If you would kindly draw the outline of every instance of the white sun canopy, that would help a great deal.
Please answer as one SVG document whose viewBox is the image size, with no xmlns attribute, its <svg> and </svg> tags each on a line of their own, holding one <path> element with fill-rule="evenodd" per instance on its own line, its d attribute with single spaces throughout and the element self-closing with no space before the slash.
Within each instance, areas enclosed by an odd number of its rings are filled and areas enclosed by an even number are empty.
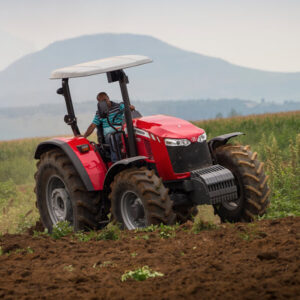
<svg viewBox="0 0 300 300">
<path fill-rule="evenodd" d="M 118 56 L 97 60 L 75 65 L 55 70 L 51 74 L 50 79 L 56 79 L 71 78 L 88 76 L 98 74 L 109 72 L 136 66 L 152 62 L 152 60 L 146 56 L 136 55 L 125 55 L 123 56 Z"/>
</svg>

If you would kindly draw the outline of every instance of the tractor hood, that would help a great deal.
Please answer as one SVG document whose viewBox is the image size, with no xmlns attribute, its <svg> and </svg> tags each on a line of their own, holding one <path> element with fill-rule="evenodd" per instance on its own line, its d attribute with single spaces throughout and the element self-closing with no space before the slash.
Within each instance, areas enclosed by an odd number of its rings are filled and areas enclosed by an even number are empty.
<svg viewBox="0 0 300 300">
<path fill-rule="evenodd" d="M 171 138 L 180 139 L 184 138 L 188 139 L 192 142 L 196 141 L 200 135 L 204 133 L 203 129 L 197 127 L 189 122 L 175 117 L 163 115 L 154 115 L 152 116 L 142 117 L 138 119 L 133 119 L 133 126 L 153 134 L 154 135 L 163 138 Z"/>
</svg>

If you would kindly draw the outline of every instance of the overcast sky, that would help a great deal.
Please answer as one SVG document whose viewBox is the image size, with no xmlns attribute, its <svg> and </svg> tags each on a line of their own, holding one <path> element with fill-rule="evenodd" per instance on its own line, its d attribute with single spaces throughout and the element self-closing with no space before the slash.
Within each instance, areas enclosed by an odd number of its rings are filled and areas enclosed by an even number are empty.
<svg viewBox="0 0 300 300">
<path fill-rule="evenodd" d="M 164 41 L 181 48 L 203 54 L 221 58 L 239 65 L 266 70 L 291 72 L 300 71 L 300 0 L 187 0 L 183 1 L 175 0 L 119 0 L 0 0 L 0 31 L 8 33 L 33 43 L 36 49 L 40 49 L 55 41 L 86 34 L 113 32 L 118 33 L 134 33 L 151 35 Z"/>
</svg>

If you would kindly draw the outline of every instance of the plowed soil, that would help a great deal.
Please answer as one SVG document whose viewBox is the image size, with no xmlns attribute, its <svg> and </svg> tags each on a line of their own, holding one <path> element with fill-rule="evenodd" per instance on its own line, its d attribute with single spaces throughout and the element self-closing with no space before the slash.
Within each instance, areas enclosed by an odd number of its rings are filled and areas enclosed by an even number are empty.
<svg viewBox="0 0 300 300">
<path fill-rule="evenodd" d="M 156 233 L 145 233 L 123 232 L 121 239 L 114 241 L 98 241 L 80 242 L 69 237 L 55 240 L 48 236 L 34 237 L 28 233 L 23 235 L 5 235 L 0 238 L 0 243 L 3 253 L 0 257 L 0 298 L 13 299 L 184 299 L 300 299 L 300 218 L 291 218 L 263 221 L 249 225 L 240 223 L 234 225 L 228 224 L 222 225 L 217 229 L 205 231 L 195 234 L 190 231 L 191 224 L 187 223 L 177 230 L 175 238 L 163 239 Z M 121 276 L 124 272 L 147 264 L 151 269 L 164 273 L 163 277 L 151 278 L 141 282 L 130 279 L 121 283 Z"/>
</svg>

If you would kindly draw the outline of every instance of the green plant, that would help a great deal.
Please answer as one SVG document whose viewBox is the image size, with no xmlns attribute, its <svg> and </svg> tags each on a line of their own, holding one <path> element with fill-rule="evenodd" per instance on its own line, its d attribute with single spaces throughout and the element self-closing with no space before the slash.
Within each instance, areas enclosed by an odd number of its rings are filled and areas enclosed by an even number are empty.
<svg viewBox="0 0 300 300">
<path fill-rule="evenodd" d="M 81 242 L 87 242 L 91 240 L 96 238 L 97 236 L 97 232 L 93 231 L 87 232 L 87 233 L 80 231 L 78 232 L 76 232 L 75 235 L 74 235 L 77 240 Z"/>
<path fill-rule="evenodd" d="M 27 214 L 20 214 L 18 219 L 17 224 L 16 233 L 23 233 L 28 230 L 32 225 L 33 227 L 33 221 L 30 219 L 29 219 Z"/>
<path fill-rule="evenodd" d="M 27 253 L 31 254 L 35 252 L 34 251 L 32 248 L 28 247 L 26 249 Z"/>
<path fill-rule="evenodd" d="M 210 221 L 204 221 L 200 218 L 196 218 L 194 222 L 192 228 L 192 232 L 194 232 L 196 234 L 204 230 L 209 230 L 216 229 L 217 227 L 217 225 Z"/>
<path fill-rule="evenodd" d="M 73 228 L 70 226 L 70 222 L 66 221 L 60 221 L 53 227 L 52 232 L 50 236 L 55 239 L 60 239 L 60 238 L 68 235 L 72 233 L 73 232 Z"/>
<path fill-rule="evenodd" d="M 16 187 L 12 179 L 9 179 L 9 180 L 2 182 L 0 182 L 0 209 L 1 209 L 8 204 L 8 206 L 11 206 L 16 195 L 17 191 L 16 192 Z"/>
<path fill-rule="evenodd" d="M 123 282 L 131 278 L 137 281 L 143 281 L 149 278 L 157 277 L 161 277 L 165 275 L 162 273 L 151 270 L 148 266 L 144 266 L 142 267 L 137 269 L 133 271 L 128 271 L 124 273 L 121 277 L 121 281 Z"/>
<path fill-rule="evenodd" d="M 48 229 L 46 228 L 43 232 L 34 230 L 33 233 L 33 237 L 36 238 L 40 237 L 41 236 L 49 236 Z"/>
<path fill-rule="evenodd" d="M 175 231 L 178 226 L 177 225 L 173 226 L 166 225 L 162 224 L 160 224 L 159 229 L 159 234 L 160 238 L 166 239 L 169 238 L 174 238 L 175 236 Z"/>
<path fill-rule="evenodd" d="M 99 264 L 100 263 L 95 263 L 93 266 L 93 268 L 104 268 L 109 267 L 113 267 L 116 265 L 111 261 L 104 261 L 103 263 Z"/>
<path fill-rule="evenodd" d="M 138 255 L 137 252 L 134 252 L 130 254 L 132 258 L 133 257 L 134 258 Z"/>
<path fill-rule="evenodd" d="M 259 230 L 258 225 L 257 223 L 249 223 L 245 229 L 243 229 L 243 231 L 239 233 L 239 237 L 244 240 L 247 241 L 251 241 L 255 239 L 260 239 L 266 237 L 266 233 L 263 232 Z"/>
<path fill-rule="evenodd" d="M 69 272 L 70 272 L 74 271 L 75 267 L 74 269 L 73 265 L 67 265 L 63 267 L 63 269 Z"/>
<path fill-rule="evenodd" d="M 140 240 L 140 239 L 149 240 L 149 238 L 150 238 L 148 234 L 147 234 L 140 236 L 136 236 L 135 239 Z"/>
<path fill-rule="evenodd" d="M 151 224 L 151 225 L 147 227 L 139 228 L 135 229 L 135 232 L 153 232 L 157 230 L 158 229 L 158 225 Z"/>
<path fill-rule="evenodd" d="M 34 253 L 34 250 L 32 248 L 28 247 L 24 249 L 22 248 L 16 249 L 15 252 L 16 254 L 20 253 L 24 254 L 26 253 L 30 254 Z"/>
<path fill-rule="evenodd" d="M 118 240 L 120 237 L 120 228 L 116 225 L 114 225 L 110 223 L 110 224 L 107 225 L 107 227 L 100 231 L 95 237 L 96 240 Z"/>
</svg>

